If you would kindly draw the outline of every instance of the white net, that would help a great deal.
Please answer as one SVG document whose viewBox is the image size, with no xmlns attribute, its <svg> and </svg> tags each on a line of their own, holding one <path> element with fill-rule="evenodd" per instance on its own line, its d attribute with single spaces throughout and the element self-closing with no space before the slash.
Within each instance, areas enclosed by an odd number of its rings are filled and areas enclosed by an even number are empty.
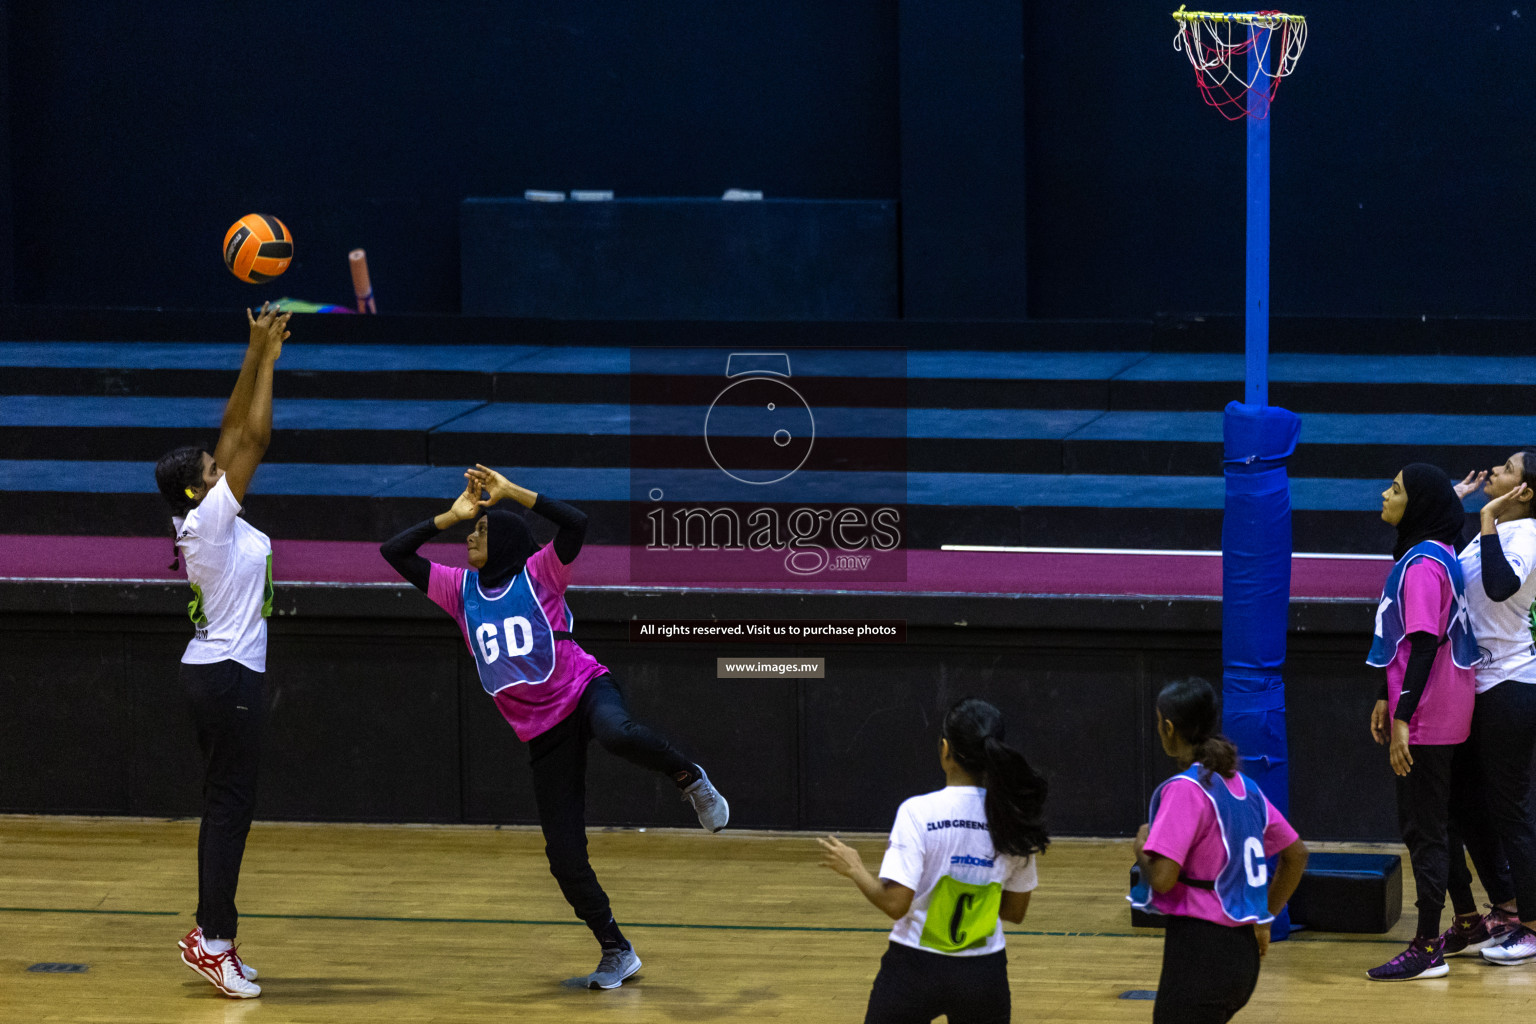
<svg viewBox="0 0 1536 1024">
<path fill-rule="evenodd" d="M 1306 18 L 1274 11 L 1250 13 L 1221 13 L 1186 11 L 1183 7 L 1172 15 L 1179 25 L 1173 48 L 1186 54 L 1197 75 L 1197 83 L 1206 101 L 1230 120 L 1266 116 L 1280 81 L 1293 71 L 1306 43 Z M 1255 51 L 1261 60 L 1249 59 Z"/>
</svg>

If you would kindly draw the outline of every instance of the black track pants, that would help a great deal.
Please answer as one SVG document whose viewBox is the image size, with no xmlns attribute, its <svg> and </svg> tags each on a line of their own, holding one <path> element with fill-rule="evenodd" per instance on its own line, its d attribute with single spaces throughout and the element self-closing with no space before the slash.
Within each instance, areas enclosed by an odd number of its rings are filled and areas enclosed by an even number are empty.
<svg viewBox="0 0 1536 1024">
<path fill-rule="evenodd" d="M 180 677 L 193 716 L 204 765 L 204 797 L 198 847 L 199 902 L 195 919 L 208 939 L 234 939 L 238 921 L 235 898 L 244 850 L 254 811 L 263 713 L 263 675 L 232 660 L 202 665 L 181 664 Z"/>
<path fill-rule="evenodd" d="M 632 718 L 622 695 L 609 674 L 592 679 L 574 711 L 555 726 L 528 742 L 535 797 L 551 872 L 576 915 L 596 931 L 611 919 L 611 906 L 589 862 L 585 826 L 585 779 L 588 741 L 595 739 L 607 751 L 638 765 L 672 777 L 695 767 L 662 736 Z"/>
</svg>

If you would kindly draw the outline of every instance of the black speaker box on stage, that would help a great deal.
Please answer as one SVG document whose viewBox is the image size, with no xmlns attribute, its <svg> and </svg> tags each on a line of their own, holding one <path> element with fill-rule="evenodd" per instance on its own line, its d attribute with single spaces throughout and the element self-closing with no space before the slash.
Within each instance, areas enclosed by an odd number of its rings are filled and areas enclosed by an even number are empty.
<svg viewBox="0 0 1536 1024">
<path fill-rule="evenodd" d="M 1337 932 L 1382 933 L 1391 929 L 1401 917 L 1403 892 L 1401 858 L 1395 854 L 1314 853 L 1310 857 L 1301 882 L 1289 903 L 1292 923 L 1312 930 Z"/>
</svg>

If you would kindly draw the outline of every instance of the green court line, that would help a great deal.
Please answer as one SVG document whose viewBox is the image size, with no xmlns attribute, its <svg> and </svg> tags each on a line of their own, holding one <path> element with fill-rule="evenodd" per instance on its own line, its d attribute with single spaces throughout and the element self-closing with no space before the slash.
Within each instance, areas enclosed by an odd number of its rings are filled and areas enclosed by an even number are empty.
<svg viewBox="0 0 1536 1024">
<path fill-rule="evenodd" d="M 317 914 L 242 913 L 240 917 L 253 919 L 348 921 L 387 923 L 439 923 L 538 926 L 586 926 L 580 920 L 556 920 Z M 889 927 L 760 925 L 652 922 L 624 922 L 625 929 L 645 929 L 717 930 L 763 932 L 844 933 L 887 933 Z M 1154 939 L 1161 937 L 1162 932 L 1154 930 L 1133 933 L 1113 932 L 1005 929 L 1005 935 L 1029 937 L 1124 938 Z M 132 916 L 183 916 L 182 912 L 109 909 L 0 907 L 0 913 L 94 914 Z M 1404 940 L 1386 938 L 1340 939 L 1303 935 L 1293 935 L 1288 941 L 1402 945 Z"/>
<path fill-rule="evenodd" d="M 57 908 L 4 907 L 0 907 L 0 912 L 11 913 L 47 913 L 70 914 L 99 914 L 137 916 L 180 916 L 178 912 L 164 911 L 93 909 Z"/>
</svg>

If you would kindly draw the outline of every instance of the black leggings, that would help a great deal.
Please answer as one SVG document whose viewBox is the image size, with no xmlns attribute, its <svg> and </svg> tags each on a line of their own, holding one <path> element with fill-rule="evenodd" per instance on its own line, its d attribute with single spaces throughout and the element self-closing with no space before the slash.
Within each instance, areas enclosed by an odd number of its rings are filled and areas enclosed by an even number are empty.
<svg viewBox="0 0 1536 1024">
<path fill-rule="evenodd" d="M 591 680 L 578 705 L 563 721 L 528 742 L 535 797 L 551 872 L 575 914 L 597 933 L 612 921 L 610 903 L 589 862 L 585 826 L 585 780 L 588 742 L 595 738 L 604 749 L 639 766 L 676 778 L 679 774 L 693 771 L 694 765 L 657 732 L 633 719 L 612 676 L 605 674 Z"/>
<path fill-rule="evenodd" d="M 1536 746 L 1536 685 L 1508 679 L 1477 695 L 1470 738 L 1457 749 L 1452 774 L 1449 892 L 1457 914 L 1468 914 L 1477 911 L 1463 849 L 1463 843 L 1493 904 L 1515 900 L 1521 920 L 1536 919 L 1536 836 L 1528 801 L 1531 786 L 1530 765 Z"/>
<path fill-rule="evenodd" d="M 204 764 L 204 797 L 198 847 L 199 901 L 195 919 L 208 939 L 235 939 L 238 921 L 235 898 L 247 837 L 253 816 L 259 761 L 260 735 L 263 716 L 263 675 L 231 660 L 209 664 L 180 666 L 180 676 L 193 716 Z"/>
<path fill-rule="evenodd" d="M 1416 887 L 1417 937 L 1432 939 L 1439 935 L 1449 872 L 1448 826 L 1452 764 L 1459 745 L 1410 745 L 1411 769 L 1407 776 L 1395 776 L 1398 815 L 1402 839 L 1408 850 Z"/>
<path fill-rule="evenodd" d="M 890 942 L 872 988 L 864 1024 L 926 1024 L 945 1014 L 950 1024 L 1004 1024 L 1010 1020 L 1011 1006 L 1005 951 L 975 956 L 952 956 Z"/>
<path fill-rule="evenodd" d="M 1261 966 L 1256 934 L 1252 925 L 1225 926 L 1192 917 L 1168 915 L 1166 921 L 1163 962 L 1153 1017 L 1154 1024 L 1224 1024 L 1246 1005 L 1256 986 Z"/>
</svg>

